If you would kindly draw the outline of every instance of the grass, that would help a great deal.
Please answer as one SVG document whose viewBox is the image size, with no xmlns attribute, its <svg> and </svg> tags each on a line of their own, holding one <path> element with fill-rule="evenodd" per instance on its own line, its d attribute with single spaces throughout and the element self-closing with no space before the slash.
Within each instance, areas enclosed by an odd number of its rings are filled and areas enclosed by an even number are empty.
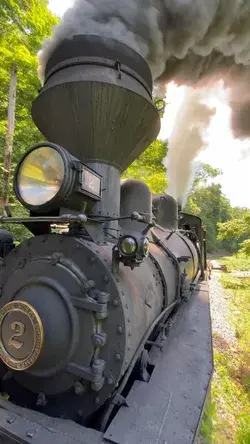
<svg viewBox="0 0 250 444">
<path fill-rule="evenodd" d="M 222 264 L 227 266 L 228 273 L 234 270 L 237 271 L 249 271 L 250 269 L 250 257 L 246 258 L 244 254 L 238 254 L 237 257 L 235 255 L 230 257 L 225 257 L 219 258 L 219 262 Z"/>
<path fill-rule="evenodd" d="M 230 314 L 228 320 L 235 328 L 237 340 L 237 344 L 230 344 L 224 340 L 221 336 L 214 334 L 213 338 L 214 346 L 214 362 L 215 370 L 211 388 L 211 396 L 207 403 L 201 428 L 201 433 L 204 443 L 225 444 L 229 443 L 238 444 L 250 444 L 250 333 L 250 278 L 245 277 L 241 278 L 222 273 L 220 279 L 220 281 L 224 288 L 225 296 L 227 300 Z M 240 257 L 239 258 L 232 257 L 226 258 L 219 262 L 227 264 L 229 270 L 250 270 L 250 260 Z"/>
</svg>

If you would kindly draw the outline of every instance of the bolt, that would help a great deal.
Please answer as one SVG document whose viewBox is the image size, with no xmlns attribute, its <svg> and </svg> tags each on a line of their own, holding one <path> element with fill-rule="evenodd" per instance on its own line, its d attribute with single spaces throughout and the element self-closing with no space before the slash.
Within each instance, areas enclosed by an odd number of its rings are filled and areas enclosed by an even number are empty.
<svg viewBox="0 0 250 444">
<path fill-rule="evenodd" d="M 79 381 L 77 381 L 76 383 L 75 381 L 74 388 L 74 393 L 79 396 L 81 396 L 85 393 L 86 389 L 84 385 Z"/>
<path fill-rule="evenodd" d="M 83 289 L 84 291 L 88 291 L 94 287 L 95 285 L 95 281 L 91 280 L 87 281 L 86 281 L 81 285 L 83 285 Z"/>
<path fill-rule="evenodd" d="M 108 293 L 104 292 L 99 292 L 97 295 L 97 299 L 99 303 L 104 304 L 108 302 L 110 298 L 110 295 Z"/>
<path fill-rule="evenodd" d="M 59 262 L 60 258 L 60 254 L 55 253 L 51 256 L 51 260 L 50 260 L 52 265 L 55 265 Z"/>
<path fill-rule="evenodd" d="M 97 320 L 101 320 L 105 319 L 108 315 L 108 313 L 106 310 L 105 312 L 97 313 L 95 313 L 95 317 Z"/>
<path fill-rule="evenodd" d="M 30 430 L 32 431 L 27 431 L 26 436 L 30 438 L 33 438 L 36 433 L 36 431 L 34 431 Z"/>
<path fill-rule="evenodd" d="M 22 269 L 23 268 L 24 268 L 26 261 L 26 259 L 25 258 L 21 258 L 18 262 L 18 268 Z"/>
<path fill-rule="evenodd" d="M 105 361 L 101 359 L 95 359 L 92 366 L 92 370 L 93 374 L 102 374 L 104 370 L 105 366 Z"/>
<path fill-rule="evenodd" d="M 114 299 L 113 302 L 113 306 L 117 307 L 119 305 L 119 301 L 116 299 Z"/>
<path fill-rule="evenodd" d="M 96 261 L 96 258 L 93 256 L 91 256 L 90 261 L 93 265 Z"/>
<path fill-rule="evenodd" d="M 117 361 L 120 361 L 122 359 L 122 355 L 120 353 L 116 353 L 115 357 Z"/>
<path fill-rule="evenodd" d="M 119 334 L 123 334 L 123 327 L 119 325 L 117 328 L 117 333 Z"/>
<path fill-rule="evenodd" d="M 103 347 L 105 344 L 107 339 L 107 335 L 104 333 L 98 333 L 93 335 L 93 341 L 96 346 L 98 346 Z"/>
<path fill-rule="evenodd" d="M 38 406 L 45 407 L 47 404 L 47 400 L 45 394 L 41 392 L 42 393 L 39 393 L 36 404 Z"/>
<path fill-rule="evenodd" d="M 108 283 L 109 281 L 109 276 L 108 275 L 104 275 L 103 279 L 105 283 Z"/>
<path fill-rule="evenodd" d="M 95 337 L 94 340 L 96 346 L 101 346 L 102 345 L 102 341 L 101 338 L 97 337 Z"/>
<path fill-rule="evenodd" d="M 89 280 L 88 283 L 89 289 L 93 288 L 94 286 L 95 288 L 95 281 L 93 280 Z"/>
<path fill-rule="evenodd" d="M 111 376 L 109 376 L 107 380 L 107 384 L 109 385 L 113 385 L 114 383 L 114 378 Z"/>
</svg>

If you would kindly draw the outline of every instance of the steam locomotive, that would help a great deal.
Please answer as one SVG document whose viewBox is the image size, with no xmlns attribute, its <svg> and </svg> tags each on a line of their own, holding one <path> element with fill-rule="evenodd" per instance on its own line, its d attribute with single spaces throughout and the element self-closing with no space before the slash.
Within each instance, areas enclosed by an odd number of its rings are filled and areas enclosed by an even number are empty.
<svg viewBox="0 0 250 444">
<path fill-rule="evenodd" d="M 9 214 L 0 218 L 2 223 L 23 224 L 33 235 L 16 247 L 10 232 L 1 229 L 0 236 L 1 271 L 0 278 L 0 374 L 1 388 L 0 435 L 10 442 L 34 442 L 129 443 L 192 442 L 197 431 L 212 372 L 211 336 L 208 293 L 205 282 L 206 270 L 206 250 L 205 235 L 200 218 L 179 212 L 177 202 L 170 195 L 152 195 L 147 185 L 139 180 L 121 180 L 121 174 L 157 136 L 160 126 L 159 114 L 152 100 L 152 76 L 146 61 L 131 48 L 115 40 L 89 35 L 79 35 L 63 41 L 54 50 L 46 66 L 45 82 L 32 106 L 32 117 L 37 127 L 49 142 L 40 143 L 27 150 L 17 165 L 14 180 L 14 189 L 17 199 L 29 212 L 29 218 L 14 218 Z M 68 228 L 64 234 L 53 233 L 52 224 L 66 224 Z M 184 388 L 190 395 L 182 398 Z M 177 415 L 176 408 L 184 415 Z M 188 340 L 194 343 L 187 347 Z"/>
</svg>

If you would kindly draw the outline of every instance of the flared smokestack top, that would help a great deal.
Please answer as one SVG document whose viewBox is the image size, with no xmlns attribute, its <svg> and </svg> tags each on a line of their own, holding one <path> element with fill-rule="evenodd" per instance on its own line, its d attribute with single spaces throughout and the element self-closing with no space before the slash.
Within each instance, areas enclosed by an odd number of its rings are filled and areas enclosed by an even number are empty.
<svg viewBox="0 0 250 444">
<path fill-rule="evenodd" d="M 152 101 L 152 76 L 146 61 L 134 50 L 118 41 L 97 36 L 87 35 L 78 35 L 69 40 L 64 40 L 55 49 L 47 63 L 45 74 L 45 83 L 32 107 L 32 116 L 35 124 L 47 139 L 64 147 L 76 157 L 84 162 L 102 162 L 112 164 L 123 171 L 142 153 L 157 136 L 160 128 L 159 114 Z"/>
</svg>

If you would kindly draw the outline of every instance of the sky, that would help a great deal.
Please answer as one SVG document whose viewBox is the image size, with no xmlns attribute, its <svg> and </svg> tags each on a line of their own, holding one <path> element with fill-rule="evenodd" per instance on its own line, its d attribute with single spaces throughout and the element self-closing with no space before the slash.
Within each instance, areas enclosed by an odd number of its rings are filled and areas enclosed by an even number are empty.
<svg viewBox="0 0 250 444">
<path fill-rule="evenodd" d="M 224 173 L 216 179 L 222 186 L 223 193 L 229 198 L 232 206 L 242 206 L 250 208 L 250 141 L 240 141 L 233 138 L 230 127 L 230 109 L 227 104 L 227 99 L 226 94 L 221 87 L 211 101 L 211 105 L 216 107 L 216 113 L 206 134 L 207 146 L 205 150 L 199 155 L 199 160 L 209 164 L 215 168 L 221 169 Z M 181 106 L 184 94 L 184 87 L 177 88 L 174 84 L 168 86 L 167 97 L 167 103 L 166 112 L 162 120 L 159 138 L 166 139 L 170 134 L 178 108 Z M 62 16 L 66 9 L 71 6 L 74 0 L 49 0 L 49 7 L 53 13 Z"/>
</svg>

